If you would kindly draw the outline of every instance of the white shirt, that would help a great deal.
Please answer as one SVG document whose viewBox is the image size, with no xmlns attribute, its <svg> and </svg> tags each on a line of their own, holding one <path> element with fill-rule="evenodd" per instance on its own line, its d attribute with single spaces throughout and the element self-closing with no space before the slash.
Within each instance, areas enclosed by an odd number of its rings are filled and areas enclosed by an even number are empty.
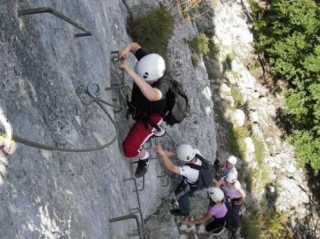
<svg viewBox="0 0 320 239">
<path fill-rule="evenodd" d="M 184 176 L 187 182 L 193 184 L 198 180 L 199 174 L 199 170 L 191 168 L 189 165 L 179 166 L 180 170 L 180 175 Z M 197 165 L 201 165 L 202 164 L 201 160 L 197 159 L 198 160 L 194 163 Z"/>
<path fill-rule="evenodd" d="M 191 167 L 187 165 L 179 166 L 180 172 L 179 174 L 185 177 L 187 182 L 191 184 L 195 184 L 198 179 L 199 175 L 199 170 L 191 168 Z M 198 159 L 197 160 L 195 163 L 197 165 L 202 165 L 202 161 Z M 200 150 L 195 149 L 196 154 L 197 154 L 201 155 L 199 151 Z"/>
</svg>

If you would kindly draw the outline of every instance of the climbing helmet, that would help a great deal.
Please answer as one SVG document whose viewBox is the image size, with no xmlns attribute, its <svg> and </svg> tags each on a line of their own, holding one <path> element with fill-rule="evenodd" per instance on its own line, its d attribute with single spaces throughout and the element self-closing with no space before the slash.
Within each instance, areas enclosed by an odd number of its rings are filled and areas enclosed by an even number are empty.
<svg viewBox="0 0 320 239">
<path fill-rule="evenodd" d="M 228 162 L 234 165 L 237 163 L 237 158 L 234 156 L 230 156 L 227 160 Z"/>
<path fill-rule="evenodd" d="M 190 145 L 186 144 L 182 144 L 180 145 L 179 145 L 176 152 L 177 152 L 177 158 L 182 161 L 187 162 L 191 161 L 195 156 L 196 152 L 195 151 Z"/>
<path fill-rule="evenodd" d="M 235 173 L 231 172 L 229 172 L 226 176 L 225 178 L 226 182 L 231 183 L 231 184 L 235 183 L 237 179 L 237 175 Z"/>
<path fill-rule="evenodd" d="M 158 54 L 153 53 L 145 56 L 139 60 L 135 67 L 135 72 L 142 78 L 146 81 L 152 81 L 156 80 L 160 78 L 164 75 L 165 71 L 166 68 L 164 59 Z"/>
<path fill-rule="evenodd" d="M 209 196 L 215 203 L 220 202 L 224 199 L 224 195 L 223 191 L 219 188 L 215 187 L 209 187 L 208 192 Z"/>
</svg>

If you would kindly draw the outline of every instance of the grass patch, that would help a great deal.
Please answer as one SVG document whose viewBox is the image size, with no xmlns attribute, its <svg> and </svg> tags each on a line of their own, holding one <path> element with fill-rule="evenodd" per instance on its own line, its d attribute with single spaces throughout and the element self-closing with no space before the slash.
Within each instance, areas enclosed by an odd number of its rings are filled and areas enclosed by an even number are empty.
<svg viewBox="0 0 320 239">
<path fill-rule="evenodd" d="M 287 216 L 278 214 L 276 213 L 272 213 L 274 214 L 269 214 L 265 215 L 261 214 L 258 220 L 262 222 L 263 222 L 260 237 L 262 239 L 281 238 L 285 238 L 286 232 L 287 231 L 285 225 L 287 221 Z"/>
<path fill-rule="evenodd" d="M 265 167 L 259 168 L 259 165 L 258 168 L 255 168 L 250 170 L 251 184 L 251 191 L 258 195 L 261 195 L 265 189 L 266 184 L 270 181 L 270 176 L 269 172 Z"/>
<path fill-rule="evenodd" d="M 259 195 L 264 191 L 265 187 L 270 181 L 270 175 L 269 171 L 265 166 L 264 160 L 266 155 L 266 150 L 264 145 L 262 141 L 254 136 L 253 141 L 255 148 L 255 158 L 257 162 L 258 166 L 258 169 L 249 170 L 251 171 L 250 173 L 252 178 L 253 184 L 252 190 Z"/>
<path fill-rule="evenodd" d="M 231 91 L 231 96 L 232 96 L 234 100 L 234 104 L 233 109 L 237 109 L 242 107 L 243 105 L 244 107 L 245 102 L 243 98 L 242 94 L 239 88 L 235 87 L 233 87 Z"/>
<path fill-rule="evenodd" d="M 148 12 L 147 15 L 139 18 L 128 21 L 128 32 L 131 36 L 133 40 L 137 42 L 145 48 L 152 52 L 156 52 L 165 57 L 168 44 L 170 38 L 172 37 L 174 28 L 174 17 L 163 7 L 159 7 Z"/>
<path fill-rule="evenodd" d="M 282 215 L 275 213 L 269 213 L 265 214 L 261 213 L 253 213 L 243 218 L 243 230 L 246 235 L 245 236 L 246 239 L 271 239 L 280 238 L 284 239 L 287 238 L 287 231 L 285 225 L 288 219 L 286 215 Z"/>
<path fill-rule="evenodd" d="M 270 175 L 269 171 L 265 166 L 264 159 L 266 154 L 266 150 L 264 144 L 260 139 L 253 137 L 253 141 L 255 148 L 255 158 L 258 164 L 256 168 L 249 170 L 249 175 L 244 175 L 244 179 L 247 185 L 247 189 L 254 192 L 260 196 L 264 190 L 266 185 L 270 182 Z M 245 156 L 246 149 L 245 138 L 248 137 L 252 137 L 251 123 L 247 122 L 243 127 L 239 127 L 233 128 L 229 131 L 227 135 L 231 150 L 234 155 L 238 156 L 243 159 Z"/>
<path fill-rule="evenodd" d="M 241 158 L 244 158 L 246 149 L 245 141 L 244 140 L 245 138 L 250 136 L 251 134 L 251 127 L 249 123 L 246 123 L 243 127 L 239 127 L 233 128 L 233 133 L 235 136 L 236 142 L 239 148 L 239 154 Z"/>
<path fill-rule="evenodd" d="M 207 72 L 210 79 L 216 79 L 221 78 L 223 77 L 223 73 L 219 63 L 217 63 L 217 56 L 219 52 L 219 45 L 210 40 L 208 48 L 209 46 L 210 51 L 207 56 L 207 57 L 204 58 L 204 64 L 205 62 Z"/>
<path fill-rule="evenodd" d="M 209 38 L 203 33 L 199 33 L 194 39 L 189 42 L 191 50 L 193 50 L 193 51 L 201 56 L 204 55 L 208 55 L 210 52 L 209 44 L 210 44 Z"/>
<path fill-rule="evenodd" d="M 253 137 L 253 141 L 255 148 L 255 156 L 257 161 L 259 165 L 259 166 L 263 166 L 264 164 L 264 159 L 266 155 L 266 150 L 264 145 L 262 141 L 259 139 L 255 137 L 254 139 Z"/>
<path fill-rule="evenodd" d="M 252 213 L 252 214 L 245 216 L 242 220 L 242 226 L 243 226 L 242 230 L 246 236 L 246 239 L 260 239 L 261 224 L 257 219 L 257 213 Z M 253 223 L 254 222 L 256 223 Z"/>
<path fill-rule="evenodd" d="M 199 33 L 195 39 L 197 47 L 197 51 L 199 55 L 206 55 L 210 52 L 209 45 L 209 38 L 203 33 Z"/>
<path fill-rule="evenodd" d="M 232 62 L 235 58 L 235 54 L 233 53 L 229 53 L 226 57 L 226 58 L 224 62 L 225 67 L 226 69 L 231 71 L 232 69 Z"/>
<path fill-rule="evenodd" d="M 230 71 L 234 79 L 239 79 L 240 78 L 240 74 L 238 72 L 231 70 L 233 71 Z"/>
<path fill-rule="evenodd" d="M 261 67 L 258 63 L 254 62 L 253 64 L 248 65 L 248 69 L 251 73 L 261 68 Z"/>
<path fill-rule="evenodd" d="M 199 59 L 195 56 L 191 56 L 191 61 L 194 68 L 195 68 L 199 66 Z"/>
<path fill-rule="evenodd" d="M 208 13 L 211 9 L 211 7 L 209 6 L 205 7 L 204 5 L 205 5 L 203 0 L 182 0 L 184 1 L 179 0 L 176 2 L 178 2 L 180 6 L 180 10 L 182 15 L 183 20 L 192 20 L 199 17 L 203 16 Z M 194 13 L 196 9 L 198 13 L 195 15 Z"/>
<path fill-rule="evenodd" d="M 251 135 L 251 127 L 249 123 L 246 123 L 243 127 L 239 127 L 233 128 L 229 131 L 227 135 L 229 144 L 230 144 L 232 153 L 235 155 L 241 157 L 239 158 L 244 158 L 246 149 L 244 141 L 245 138 Z"/>
</svg>

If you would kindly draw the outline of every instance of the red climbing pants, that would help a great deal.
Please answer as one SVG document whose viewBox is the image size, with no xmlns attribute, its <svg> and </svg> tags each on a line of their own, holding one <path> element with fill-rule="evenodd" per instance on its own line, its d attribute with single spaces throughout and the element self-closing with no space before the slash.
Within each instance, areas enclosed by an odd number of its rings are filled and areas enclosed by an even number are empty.
<svg viewBox="0 0 320 239">
<path fill-rule="evenodd" d="M 156 130 L 154 127 L 147 125 L 140 119 L 138 119 L 133 125 L 130 130 L 127 136 L 123 142 L 122 144 L 124 153 L 125 156 L 131 158 L 131 157 L 135 157 L 140 153 L 143 148 L 144 143 L 153 135 Z M 150 119 L 154 124 L 159 125 L 162 123 L 163 118 L 161 115 L 157 114 L 152 114 L 154 115 L 150 115 Z"/>
</svg>

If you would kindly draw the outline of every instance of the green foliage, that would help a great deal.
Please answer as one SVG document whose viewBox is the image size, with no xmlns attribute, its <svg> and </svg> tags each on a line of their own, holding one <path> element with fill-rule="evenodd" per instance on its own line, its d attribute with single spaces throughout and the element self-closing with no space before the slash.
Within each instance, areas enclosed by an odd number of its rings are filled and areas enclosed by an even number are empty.
<svg viewBox="0 0 320 239">
<path fill-rule="evenodd" d="M 250 214 L 243 218 L 242 222 L 243 226 L 243 229 L 242 229 L 246 235 L 245 239 L 260 239 L 260 222 L 256 219 L 258 218 L 255 212 L 254 214 Z M 257 223 L 252 223 L 252 222 L 256 222 Z"/>
<path fill-rule="evenodd" d="M 296 89 L 289 89 L 285 94 L 286 98 L 285 102 L 286 102 L 287 109 L 286 110 L 287 113 L 292 113 L 295 117 L 296 122 L 300 122 L 303 123 L 305 119 L 308 114 L 308 110 L 305 106 L 305 100 L 307 99 L 306 94 L 308 92 L 302 91 L 300 91 Z"/>
<path fill-rule="evenodd" d="M 235 54 L 234 53 L 230 53 L 226 56 L 225 63 L 226 67 L 228 70 L 232 70 L 232 61 L 234 60 L 235 56 Z"/>
<path fill-rule="evenodd" d="M 195 56 L 191 56 L 191 61 L 194 68 L 195 68 L 199 66 L 199 59 Z"/>
<path fill-rule="evenodd" d="M 228 141 L 233 154 L 238 156 L 244 159 L 246 150 L 245 137 L 253 137 L 253 141 L 255 148 L 255 158 L 258 167 L 249 171 L 249 175 L 244 175 L 245 180 L 247 185 L 247 189 L 251 191 L 255 191 L 255 193 L 259 194 L 263 193 L 265 187 L 270 181 L 270 174 L 268 168 L 266 168 L 264 160 L 266 155 L 266 149 L 261 139 L 252 136 L 252 131 L 250 123 L 246 123 L 243 127 L 239 127 L 233 128 L 228 132 Z"/>
<path fill-rule="evenodd" d="M 223 77 L 222 74 L 222 72 L 220 68 L 220 64 L 217 64 L 217 61 L 216 61 L 218 53 L 219 53 L 219 45 L 215 44 L 213 41 L 209 41 L 209 46 L 210 52 L 209 52 L 207 57 L 203 59 L 206 66 L 207 72 L 210 79 L 217 79 Z"/>
<path fill-rule="evenodd" d="M 264 160 L 266 155 L 266 151 L 265 147 L 263 143 L 260 139 L 256 138 L 254 138 L 253 141 L 255 148 L 255 157 L 257 161 L 259 166 L 263 166 L 264 164 Z"/>
<path fill-rule="evenodd" d="M 235 133 L 233 128 L 231 127 L 229 131 L 227 133 L 227 137 L 229 145 L 233 155 L 240 156 L 241 158 L 241 154 L 244 152 L 241 153 L 240 146 L 239 147 L 238 142 L 237 135 Z"/>
<path fill-rule="evenodd" d="M 243 106 L 245 102 L 242 95 L 241 91 L 237 87 L 233 87 L 232 89 L 231 96 L 233 97 L 234 101 L 234 107 L 232 108 L 236 109 L 241 108 Z"/>
<path fill-rule="evenodd" d="M 242 158 L 244 158 L 246 148 L 244 140 L 245 138 L 251 135 L 251 129 L 249 124 L 248 123 L 241 127 L 237 127 L 232 129 L 232 133 L 234 140 L 233 144 L 231 141 L 231 145 L 236 145 L 236 147 L 232 147 L 234 155 L 238 155 Z"/>
<path fill-rule="evenodd" d="M 251 72 L 257 71 L 256 70 L 261 68 L 261 67 L 258 63 L 254 62 L 253 64 L 248 65 L 248 70 Z"/>
<path fill-rule="evenodd" d="M 147 49 L 152 52 L 156 52 L 164 56 L 166 55 L 166 51 L 169 41 L 173 34 L 174 26 L 174 18 L 163 6 L 158 8 L 150 11 L 146 16 L 139 18 L 133 20 L 128 22 L 128 31 L 131 35 L 133 40 L 137 42 L 141 45 Z"/>
<path fill-rule="evenodd" d="M 235 71 L 231 71 L 231 73 L 234 79 L 239 79 L 240 78 L 240 74 L 239 73 Z"/>
<path fill-rule="evenodd" d="M 295 146 L 296 154 L 300 161 L 300 166 L 309 163 L 316 172 L 320 169 L 320 161 L 319 157 L 315 157 L 315 152 L 319 149 L 315 142 L 319 142 L 320 138 L 320 36 L 320 23 L 319 19 L 320 11 L 319 3 L 314 0 L 282 1 L 272 1 L 270 7 L 257 20 L 255 24 L 255 29 L 260 32 L 257 45 L 257 50 L 265 52 L 275 78 L 280 78 L 287 81 L 289 88 L 285 93 L 287 109 L 286 114 L 293 116 L 292 131 L 291 139 Z"/>
<path fill-rule="evenodd" d="M 283 238 L 283 239 L 287 238 L 287 231 L 285 225 L 288 219 L 286 215 L 282 215 L 275 213 L 253 213 L 244 218 L 243 223 L 243 230 L 246 235 L 245 239 L 266 239 Z M 251 223 L 254 221 L 256 223 Z"/>
<path fill-rule="evenodd" d="M 264 160 L 266 155 L 266 150 L 264 145 L 262 141 L 256 137 L 252 139 L 255 147 L 255 158 L 257 162 L 258 166 L 258 169 L 256 169 L 250 170 L 250 174 L 252 178 L 252 190 L 254 190 L 257 194 L 261 194 L 264 190 L 266 185 L 270 182 L 270 174 L 268 169 L 266 168 Z"/>
<path fill-rule="evenodd" d="M 206 55 L 210 52 L 209 45 L 209 38 L 203 33 L 199 33 L 196 38 L 195 41 L 196 41 L 197 49 L 197 53 L 201 55 Z"/>
<path fill-rule="evenodd" d="M 320 167 L 319 153 L 320 151 L 320 142 L 319 138 L 315 138 L 310 132 L 306 131 L 301 131 L 295 130 L 290 138 L 291 142 L 294 146 L 296 150 L 297 155 L 300 160 L 299 159 L 299 164 L 300 166 L 304 166 L 304 164 L 310 164 L 313 169 L 314 169 L 316 174 L 318 174 Z"/>
<path fill-rule="evenodd" d="M 263 223 L 262 231 L 263 231 L 261 239 L 262 238 L 270 239 L 277 238 L 285 238 L 286 230 L 285 224 L 287 220 L 287 216 L 286 215 L 274 214 L 269 214 L 265 215 L 261 215 L 260 218 L 260 219 Z"/>
<path fill-rule="evenodd" d="M 259 3 L 254 0 L 250 0 L 247 2 L 249 2 L 251 9 L 254 15 L 258 15 L 262 13 L 262 9 L 259 4 Z"/>
</svg>

